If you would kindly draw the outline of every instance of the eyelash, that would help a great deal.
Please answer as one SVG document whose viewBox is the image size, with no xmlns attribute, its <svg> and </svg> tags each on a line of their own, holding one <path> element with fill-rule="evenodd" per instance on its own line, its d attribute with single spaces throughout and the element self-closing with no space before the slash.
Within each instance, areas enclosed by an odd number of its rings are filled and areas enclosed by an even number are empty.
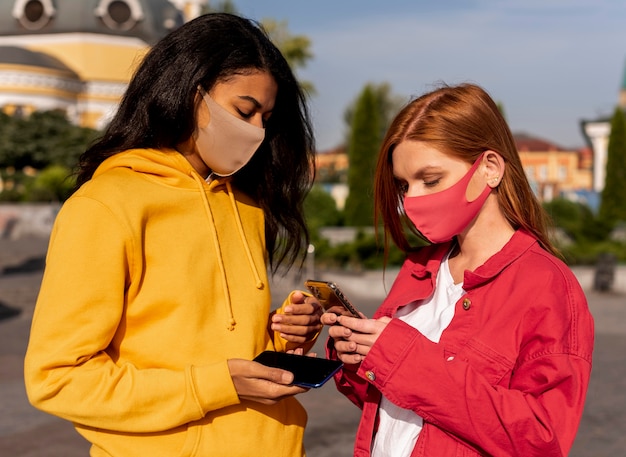
<svg viewBox="0 0 626 457">
<path fill-rule="evenodd" d="M 408 184 L 406 183 L 402 183 L 398 182 L 397 186 L 400 193 L 405 195 L 408 191 Z M 430 181 L 424 181 L 424 186 L 428 188 L 431 188 L 436 186 L 439 184 L 440 180 L 438 177 L 437 179 Z"/>
<path fill-rule="evenodd" d="M 238 109 L 237 110 L 238 114 L 244 119 L 248 119 L 252 118 L 255 113 L 254 112 L 246 113 Z M 265 128 L 267 125 L 269 121 L 269 117 L 267 118 L 262 118 L 263 127 Z"/>
<path fill-rule="evenodd" d="M 252 117 L 253 113 L 245 113 L 238 109 L 237 110 L 238 114 L 245 119 Z"/>
</svg>

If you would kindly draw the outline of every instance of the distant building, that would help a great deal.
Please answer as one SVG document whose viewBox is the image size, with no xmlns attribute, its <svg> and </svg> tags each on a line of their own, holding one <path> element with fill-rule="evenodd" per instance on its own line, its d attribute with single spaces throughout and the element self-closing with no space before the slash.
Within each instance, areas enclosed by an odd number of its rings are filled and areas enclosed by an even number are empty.
<svg viewBox="0 0 626 457">
<path fill-rule="evenodd" d="M 565 149 L 548 141 L 522 133 L 516 133 L 514 138 L 525 172 L 534 192 L 541 201 L 550 201 L 554 198 L 562 196 L 583 195 L 592 190 L 592 154 L 590 149 L 573 150 Z"/>
<path fill-rule="evenodd" d="M 606 166 L 608 155 L 608 145 L 611 128 L 611 116 L 607 116 L 596 119 L 581 121 L 581 128 L 584 136 L 589 146 L 593 152 L 593 159 L 594 163 L 593 170 L 593 188 L 597 193 L 601 193 L 604 187 L 606 172 Z M 625 66 L 622 82 L 619 93 L 617 106 L 626 112 L 626 68 Z"/>
<path fill-rule="evenodd" d="M 36 110 L 60 109 L 66 112 L 70 120 L 78 125 L 101 129 L 106 126 L 113 115 L 137 64 L 151 45 L 192 17 L 207 0 L 3 0 L 0 4 L 0 109 L 8 114 L 27 115 Z"/>
<path fill-rule="evenodd" d="M 317 169 L 316 181 L 322 184 L 323 188 L 332 196 L 336 203 L 338 209 L 342 210 L 344 208 L 346 199 L 348 195 L 347 177 L 348 165 L 348 156 L 344 146 L 316 154 L 316 171 Z"/>
<path fill-rule="evenodd" d="M 592 150 L 593 156 L 593 190 L 600 194 L 604 188 L 606 173 L 606 166 L 608 154 L 608 144 L 610 133 L 610 118 L 604 118 L 591 121 L 585 120 L 581 121 L 581 125 L 584 136 L 589 146 Z"/>
<path fill-rule="evenodd" d="M 587 148 L 576 150 L 565 149 L 546 140 L 523 133 L 516 133 L 514 139 L 526 174 L 537 197 L 542 201 L 548 201 L 560 196 L 594 205 L 592 190 L 592 165 L 593 159 L 591 149 Z M 317 154 L 316 160 L 317 170 L 317 181 L 335 198 L 338 208 L 343 208 L 348 191 L 346 182 L 347 170 L 349 165 L 347 152 L 344 147 L 338 147 L 331 150 Z"/>
</svg>

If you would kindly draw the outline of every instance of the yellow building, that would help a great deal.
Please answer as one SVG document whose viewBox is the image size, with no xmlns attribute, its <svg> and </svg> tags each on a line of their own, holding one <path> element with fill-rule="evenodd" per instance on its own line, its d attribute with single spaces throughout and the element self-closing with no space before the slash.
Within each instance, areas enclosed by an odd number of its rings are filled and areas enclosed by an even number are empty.
<svg viewBox="0 0 626 457">
<path fill-rule="evenodd" d="M 515 134 L 514 138 L 526 174 L 535 193 L 541 201 L 548 201 L 563 195 L 570 195 L 582 191 L 592 191 L 592 154 L 590 149 L 574 150 L 564 149 L 550 142 L 524 134 Z"/>
<path fill-rule="evenodd" d="M 101 130 L 111 118 L 137 64 L 150 46 L 184 22 L 186 13 L 198 10 L 190 7 L 206 3 L 206 0 L 1 0 L 0 5 L 0 109 L 9 114 L 28 114 L 37 110 L 63 109 L 74 123 Z"/>
</svg>

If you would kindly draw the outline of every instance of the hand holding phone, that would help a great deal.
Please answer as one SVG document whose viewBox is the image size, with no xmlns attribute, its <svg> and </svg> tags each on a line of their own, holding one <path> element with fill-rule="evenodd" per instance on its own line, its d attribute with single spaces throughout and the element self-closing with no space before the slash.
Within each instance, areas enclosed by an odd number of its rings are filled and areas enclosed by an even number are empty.
<svg viewBox="0 0 626 457">
<path fill-rule="evenodd" d="M 309 289 L 313 296 L 317 298 L 325 312 L 332 312 L 338 315 L 344 315 L 358 318 L 362 318 L 361 314 L 351 303 L 344 294 L 334 282 L 310 279 L 305 281 L 305 286 Z"/>
<path fill-rule="evenodd" d="M 284 369 L 294 374 L 293 384 L 298 386 L 310 388 L 316 388 L 320 387 L 330 379 L 343 365 L 341 361 L 273 351 L 264 351 L 253 360 L 267 366 Z"/>
</svg>

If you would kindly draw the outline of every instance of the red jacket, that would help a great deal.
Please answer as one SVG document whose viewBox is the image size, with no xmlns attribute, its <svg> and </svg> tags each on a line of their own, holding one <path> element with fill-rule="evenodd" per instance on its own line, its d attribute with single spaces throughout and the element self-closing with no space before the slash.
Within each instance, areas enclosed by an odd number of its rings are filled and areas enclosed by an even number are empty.
<svg viewBox="0 0 626 457">
<path fill-rule="evenodd" d="M 437 343 L 433 343 L 414 328 L 399 319 L 392 319 L 360 365 L 346 366 L 335 378 L 338 389 L 363 410 L 355 442 L 355 457 L 369 456 L 377 421 L 377 412 L 381 394 L 396 405 L 412 410 L 424 419 L 424 425 L 412 454 L 416 456 L 566 456 L 574 440 L 581 417 L 591 370 L 594 330 L 584 293 L 572 272 L 559 260 L 541 248 L 533 236 L 519 229 L 505 247 L 473 272 L 466 271 L 464 277 L 465 294 L 456 304 L 454 318 Z M 450 248 L 449 244 L 426 246 L 408 257 L 388 295 L 374 317 L 391 316 L 405 304 L 428 297 L 432 291 L 442 257 Z M 330 339 L 328 356 L 336 357 Z"/>
</svg>

